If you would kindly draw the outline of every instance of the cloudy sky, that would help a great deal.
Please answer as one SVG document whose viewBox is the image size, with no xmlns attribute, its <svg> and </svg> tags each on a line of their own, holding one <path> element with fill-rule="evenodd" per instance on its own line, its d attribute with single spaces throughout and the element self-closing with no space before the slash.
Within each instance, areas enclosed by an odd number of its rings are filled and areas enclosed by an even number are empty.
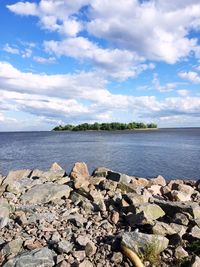
<svg viewBox="0 0 200 267">
<path fill-rule="evenodd" d="M 155 122 L 162 127 L 200 126 L 200 0 L 194 0 L 91 0 L 38 0 L 32 1 L 0 0 L 0 131 L 19 130 L 48 130 L 58 124 L 71 123 L 119 121 L 124 122 L 134 121 Z"/>
</svg>

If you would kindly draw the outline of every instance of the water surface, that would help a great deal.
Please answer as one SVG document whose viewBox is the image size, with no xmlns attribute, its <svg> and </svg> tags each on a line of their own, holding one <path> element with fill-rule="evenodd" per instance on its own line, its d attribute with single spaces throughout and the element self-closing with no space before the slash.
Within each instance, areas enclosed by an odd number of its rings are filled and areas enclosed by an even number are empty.
<svg viewBox="0 0 200 267">
<path fill-rule="evenodd" d="M 200 178 L 200 128 L 190 128 L 186 129 L 161 129 L 157 131 L 122 131 L 108 132 L 104 131 L 94 132 L 32 132 L 0 133 L 0 173 L 6 175 L 10 169 L 34 168 L 47 169 L 55 160 L 69 173 L 74 163 L 78 161 L 84 161 L 88 164 L 90 171 L 99 166 L 104 166 L 131 175 L 146 177 L 152 177 L 160 174 L 169 179 L 178 178 Z"/>
</svg>

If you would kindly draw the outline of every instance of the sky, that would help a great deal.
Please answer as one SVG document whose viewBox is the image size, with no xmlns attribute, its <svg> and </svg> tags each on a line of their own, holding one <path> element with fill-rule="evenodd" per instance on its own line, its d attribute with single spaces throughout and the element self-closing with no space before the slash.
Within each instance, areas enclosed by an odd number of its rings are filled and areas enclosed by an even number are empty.
<svg viewBox="0 0 200 267">
<path fill-rule="evenodd" d="M 58 124 L 72 124 L 116 121 L 120 122 L 141 121 L 146 123 L 153 122 L 157 123 L 159 127 L 200 127 L 200 0 L 194 0 L 69 0 L 38 0 L 32 1 L 0 0 L 0 131 L 50 130 Z"/>
</svg>

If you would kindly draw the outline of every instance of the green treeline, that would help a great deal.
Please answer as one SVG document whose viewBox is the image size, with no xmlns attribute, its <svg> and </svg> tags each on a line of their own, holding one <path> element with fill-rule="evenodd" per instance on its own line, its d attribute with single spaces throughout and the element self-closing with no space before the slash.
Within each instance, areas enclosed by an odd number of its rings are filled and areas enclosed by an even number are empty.
<svg viewBox="0 0 200 267">
<path fill-rule="evenodd" d="M 99 123 L 95 122 L 94 124 L 85 123 L 77 125 L 73 125 L 69 124 L 63 126 L 61 125 L 57 126 L 52 130 L 55 131 L 82 131 L 93 130 L 97 131 L 102 130 L 110 131 L 115 130 L 125 130 L 144 129 L 150 129 L 157 128 L 157 125 L 154 123 L 145 124 L 141 122 L 120 123 L 119 122 L 105 123 Z"/>
</svg>

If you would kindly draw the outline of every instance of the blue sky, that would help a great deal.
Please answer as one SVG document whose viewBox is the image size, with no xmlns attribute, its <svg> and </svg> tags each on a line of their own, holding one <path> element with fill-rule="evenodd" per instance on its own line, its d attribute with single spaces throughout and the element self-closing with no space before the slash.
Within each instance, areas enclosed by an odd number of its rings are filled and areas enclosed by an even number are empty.
<svg viewBox="0 0 200 267">
<path fill-rule="evenodd" d="M 28 1 L 0 0 L 0 127 L 0 131 L 27 130 L 48 130 L 58 124 L 90 122 L 115 121 L 127 122 L 132 121 L 155 122 L 161 127 L 171 127 L 200 126 L 200 5 L 199 0 L 151 0 L 147 1 L 127 0 L 48 0 Z"/>
</svg>

